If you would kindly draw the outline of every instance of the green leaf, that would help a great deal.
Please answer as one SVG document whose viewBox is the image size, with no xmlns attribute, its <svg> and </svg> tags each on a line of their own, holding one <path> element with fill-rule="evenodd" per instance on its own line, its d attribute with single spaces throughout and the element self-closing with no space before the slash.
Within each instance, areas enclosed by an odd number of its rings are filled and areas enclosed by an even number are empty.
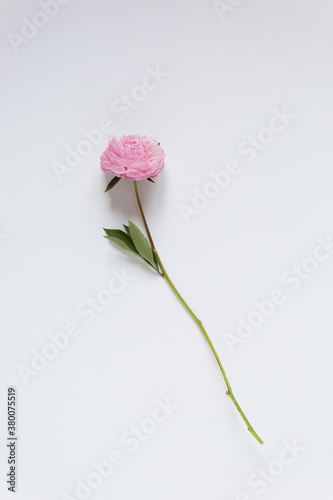
<svg viewBox="0 0 333 500">
<path fill-rule="evenodd" d="M 143 260 L 147 264 L 153 268 L 154 270 L 159 271 L 157 263 L 153 264 L 149 261 L 142 257 L 136 248 L 132 240 L 132 238 L 129 232 L 129 227 L 124 224 L 125 232 L 121 230 L 103 229 L 107 233 L 104 237 L 108 239 L 123 249 L 130 252 L 134 254 Z"/>
<path fill-rule="evenodd" d="M 155 265 L 154 268 L 156 268 L 159 272 L 160 267 L 159 269 L 159 264 L 156 256 L 154 252 L 153 251 Z"/>
<path fill-rule="evenodd" d="M 155 183 L 155 181 L 150 177 L 148 178 L 147 179 L 147 180 L 153 183 Z"/>
<path fill-rule="evenodd" d="M 106 238 L 108 239 L 125 250 L 140 256 L 140 255 L 135 246 L 133 242 L 131 237 L 128 234 L 121 230 L 103 229 L 106 233 L 105 239 Z"/>
<path fill-rule="evenodd" d="M 106 188 L 104 192 L 106 192 L 112 189 L 121 179 L 121 177 L 119 177 L 115 176 L 109 183 Z"/>
<path fill-rule="evenodd" d="M 160 146 L 160 142 L 158 142 L 159 147 Z"/>
<path fill-rule="evenodd" d="M 124 224 L 123 223 L 123 228 L 124 226 L 126 232 L 130 237 L 129 227 Z"/>
<path fill-rule="evenodd" d="M 154 267 L 154 269 L 158 270 L 154 255 L 152 248 L 150 244 L 146 238 L 135 224 L 129 221 L 129 232 L 136 249 L 141 256 L 143 258 Z"/>
</svg>

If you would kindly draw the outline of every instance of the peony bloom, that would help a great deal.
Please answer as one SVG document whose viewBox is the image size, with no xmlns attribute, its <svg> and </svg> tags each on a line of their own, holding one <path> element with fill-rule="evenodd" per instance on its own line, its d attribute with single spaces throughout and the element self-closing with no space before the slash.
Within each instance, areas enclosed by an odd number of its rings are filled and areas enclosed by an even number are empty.
<svg viewBox="0 0 333 500">
<path fill-rule="evenodd" d="M 147 136 L 129 135 L 118 138 L 116 137 L 110 137 L 108 146 L 101 157 L 101 167 L 104 172 L 113 172 L 116 176 L 131 180 L 141 180 L 156 176 L 162 171 L 164 164 L 165 153 L 157 141 Z"/>
</svg>

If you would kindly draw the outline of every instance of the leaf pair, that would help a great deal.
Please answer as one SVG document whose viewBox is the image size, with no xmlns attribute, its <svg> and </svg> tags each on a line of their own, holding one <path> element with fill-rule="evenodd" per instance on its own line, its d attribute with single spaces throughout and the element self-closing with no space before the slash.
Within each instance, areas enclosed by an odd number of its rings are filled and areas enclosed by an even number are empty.
<svg viewBox="0 0 333 500">
<path fill-rule="evenodd" d="M 105 237 L 125 250 L 130 252 L 140 257 L 141 258 L 158 272 L 159 272 L 158 264 L 155 255 L 151 246 L 147 239 L 136 225 L 129 220 L 129 225 L 124 227 L 126 232 L 116 229 L 103 229 L 106 233 Z"/>
<path fill-rule="evenodd" d="M 119 177 L 115 176 L 109 183 L 106 188 L 104 192 L 107 192 L 113 188 L 121 179 L 121 177 Z M 153 183 L 155 183 L 155 182 L 150 176 L 147 180 Z"/>
</svg>

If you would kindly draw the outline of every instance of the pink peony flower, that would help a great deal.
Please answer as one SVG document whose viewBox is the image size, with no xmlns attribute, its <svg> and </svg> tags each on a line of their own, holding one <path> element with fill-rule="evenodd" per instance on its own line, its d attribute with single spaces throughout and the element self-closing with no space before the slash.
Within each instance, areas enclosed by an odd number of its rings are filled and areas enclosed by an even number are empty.
<svg viewBox="0 0 333 500">
<path fill-rule="evenodd" d="M 147 136 L 129 135 L 118 138 L 114 136 L 110 138 L 108 146 L 101 157 L 101 167 L 104 172 L 113 172 L 116 176 L 131 180 L 141 180 L 156 176 L 161 172 L 164 167 L 164 163 L 165 153 L 157 141 Z"/>
</svg>

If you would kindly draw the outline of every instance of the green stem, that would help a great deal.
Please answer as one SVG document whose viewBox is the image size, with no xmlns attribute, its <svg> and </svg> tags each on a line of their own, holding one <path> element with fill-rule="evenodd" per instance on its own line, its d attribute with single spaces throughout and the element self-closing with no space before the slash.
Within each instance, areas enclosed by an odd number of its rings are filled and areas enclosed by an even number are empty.
<svg viewBox="0 0 333 500">
<path fill-rule="evenodd" d="M 233 402 L 247 426 L 249 431 L 257 440 L 260 444 L 264 444 L 262 440 L 254 430 L 238 403 L 234 395 L 229 381 L 224 368 L 213 344 L 201 321 L 198 318 L 186 302 L 174 285 L 169 276 L 160 258 L 155 246 L 144 214 L 138 191 L 137 182 L 134 180 L 134 186 L 136 197 L 143 222 L 150 242 L 154 253 L 161 269 L 162 273 L 160 273 L 166 280 L 175 294 L 201 330 L 213 353 L 223 376 L 227 389 L 226 393 Z"/>
</svg>

